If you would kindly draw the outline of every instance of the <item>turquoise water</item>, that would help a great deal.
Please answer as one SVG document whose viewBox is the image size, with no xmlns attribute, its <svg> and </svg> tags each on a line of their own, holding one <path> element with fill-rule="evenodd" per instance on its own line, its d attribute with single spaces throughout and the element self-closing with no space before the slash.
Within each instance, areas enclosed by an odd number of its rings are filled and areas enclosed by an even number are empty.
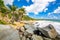
<svg viewBox="0 0 60 40">
<path fill-rule="evenodd" d="M 45 20 L 48 21 L 59 22 L 60 22 L 60 20 L 53 20 L 49 19 L 51 20 Z"/>
<path fill-rule="evenodd" d="M 51 21 L 56 22 L 60 22 L 60 20 L 54 19 L 38 19 L 40 20 Z"/>
</svg>

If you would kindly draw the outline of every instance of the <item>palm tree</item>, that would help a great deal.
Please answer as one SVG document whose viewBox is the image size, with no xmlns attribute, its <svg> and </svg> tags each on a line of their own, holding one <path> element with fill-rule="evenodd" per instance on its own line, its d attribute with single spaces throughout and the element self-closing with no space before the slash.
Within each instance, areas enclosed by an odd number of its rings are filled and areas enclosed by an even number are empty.
<svg viewBox="0 0 60 40">
<path fill-rule="evenodd" d="M 17 8 L 16 6 L 12 5 L 8 5 L 8 6 L 10 10 L 11 15 L 12 13 L 12 21 L 11 19 L 12 25 L 15 19 L 15 16 L 16 12 L 15 12 Z"/>
<path fill-rule="evenodd" d="M 3 6 L 4 8 L 4 4 L 3 0 L 0 0 L 0 11 Z"/>
<path fill-rule="evenodd" d="M 21 8 L 17 11 L 19 12 L 19 17 L 20 21 L 22 21 L 23 15 L 27 13 L 25 13 L 25 8 Z"/>
<path fill-rule="evenodd" d="M 0 0 L 0 12 L 2 12 L 2 16 L 5 17 L 7 15 L 8 11 L 7 7 L 5 6 L 3 0 Z"/>
<path fill-rule="evenodd" d="M 3 1 L 4 0 L 0 0 L 0 10 L 3 14 L 4 13 L 6 12 L 6 8 Z"/>
</svg>

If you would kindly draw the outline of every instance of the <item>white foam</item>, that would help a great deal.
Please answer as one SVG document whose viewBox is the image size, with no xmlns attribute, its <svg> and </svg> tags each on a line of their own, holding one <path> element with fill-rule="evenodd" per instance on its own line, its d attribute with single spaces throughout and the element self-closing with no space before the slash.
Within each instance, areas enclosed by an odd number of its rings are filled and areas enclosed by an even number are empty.
<svg viewBox="0 0 60 40">
<path fill-rule="evenodd" d="M 35 27 L 39 27 L 41 28 L 45 27 L 50 24 L 52 24 L 60 36 L 60 23 L 58 22 L 46 21 L 37 21 L 33 23 Z M 37 22 L 37 23 L 36 24 L 36 22 Z M 39 26 L 37 26 L 37 25 L 38 25 Z"/>
</svg>

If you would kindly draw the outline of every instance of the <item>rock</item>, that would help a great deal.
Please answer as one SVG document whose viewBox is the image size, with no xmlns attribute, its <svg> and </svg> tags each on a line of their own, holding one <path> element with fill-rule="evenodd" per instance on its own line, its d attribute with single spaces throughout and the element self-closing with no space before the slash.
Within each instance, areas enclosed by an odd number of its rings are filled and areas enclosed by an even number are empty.
<svg viewBox="0 0 60 40">
<path fill-rule="evenodd" d="M 23 35 L 22 40 L 26 40 L 26 37 L 24 36 Z"/>
<path fill-rule="evenodd" d="M 57 35 L 58 36 L 54 39 L 59 40 L 60 40 L 60 35 Z"/>
<path fill-rule="evenodd" d="M 35 31 L 31 28 L 30 28 L 26 30 L 27 32 L 33 34 L 33 31 Z"/>
<path fill-rule="evenodd" d="M 30 26 L 29 24 L 25 24 L 24 26 L 27 30 Z"/>
<path fill-rule="evenodd" d="M 0 40 L 20 40 L 19 36 L 18 31 L 11 27 L 7 25 L 0 25 Z"/>
<path fill-rule="evenodd" d="M 54 25 L 49 24 L 49 25 L 43 28 L 38 28 L 45 36 L 51 38 L 55 38 L 57 35 L 57 33 L 54 27 L 52 26 Z"/>
<path fill-rule="evenodd" d="M 35 29 L 35 27 L 31 24 L 27 25 L 25 25 L 26 31 L 27 32 L 33 34 L 33 32 Z"/>
<path fill-rule="evenodd" d="M 34 35 L 32 36 L 33 40 L 42 40 L 44 39 L 40 36 Z"/>
<path fill-rule="evenodd" d="M 27 36 L 29 33 L 25 31 L 24 34 L 24 36 Z"/>
<path fill-rule="evenodd" d="M 25 39 L 28 40 L 29 40 L 29 38 Z"/>
<path fill-rule="evenodd" d="M 57 38 L 60 38 L 60 35 L 57 35 Z"/>
<path fill-rule="evenodd" d="M 25 31 L 24 27 L 21 27 L 20 29 L 23 33 Z"/>
<path fill-rule="evenodd" d="M 52 40 L 52 39 L 44 37 L 44 40 Z"/>
</svg>

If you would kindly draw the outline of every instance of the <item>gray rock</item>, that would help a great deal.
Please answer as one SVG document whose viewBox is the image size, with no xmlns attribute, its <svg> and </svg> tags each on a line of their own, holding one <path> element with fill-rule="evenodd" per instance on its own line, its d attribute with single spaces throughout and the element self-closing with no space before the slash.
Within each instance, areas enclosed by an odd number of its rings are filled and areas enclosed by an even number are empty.
<svg viewBox="0 0 60 40">
<path fill-rule="evenodd" d="M 33 31 L 35 31 L 31 28 L 30 28 L 25 31 L 32 34 L 33 34 Z"/>
<path fill-rule="evenodd" d="M 24 34 L 24 36 L 27 36 L 29 33 L 25 31 Z"/>
<path fill-rule="evenodd" d="M 20 40 L 19 36 L 18 31 L 11 27 L 7 25 L 0 25 L 0 40 Z"/>
<path fill-rule="evenodd" d="M 52 39 L 44 37 L 44 40 L 52 40 Z"/>
<path fill-rule="evenodd" d="M 57 38 L 60 38 L 60 35 L 57 35 Z"/>
<path fill-rule="evenodd" d="M 40 36 L 34 35 L 32 36 L 33 40 L 42 40 L 44 39 Z"/>
<path fill-rule="evenodd" d="M 25 29 L 27 29 L 31 26 L 28 24 L 26 24 L 24 25 Z"/>
<path fill-rule="evenodd" d="M 54 25 L 49 24 L 49 25 L 43 28 L 38 28 L 46 37 L 55 38 L 57 35 L 57 33 L 54 27 L 52 26 Z"/>
<path fill-rule="evenodd" d="M 25 39 L 28 40 L 29 40 L 29 38 Z"/>
<path fill-rule="evenodd" d="M 23 35 L 22 40 L 26 40 L 26 37 L 24 36 Z"/>
<path fill-rule="evenodd" d="M 33 32 L 35 29 L 35 27 L 31 24 L 27 25 L 25 25 L 26 31 L 27 32 L 33 34 Z"/>
<path fill-rule="evenodd" d="M 25 31 L 24 27 L 21 27 L 20 29 L 23 33 Z"/>
</svg>

